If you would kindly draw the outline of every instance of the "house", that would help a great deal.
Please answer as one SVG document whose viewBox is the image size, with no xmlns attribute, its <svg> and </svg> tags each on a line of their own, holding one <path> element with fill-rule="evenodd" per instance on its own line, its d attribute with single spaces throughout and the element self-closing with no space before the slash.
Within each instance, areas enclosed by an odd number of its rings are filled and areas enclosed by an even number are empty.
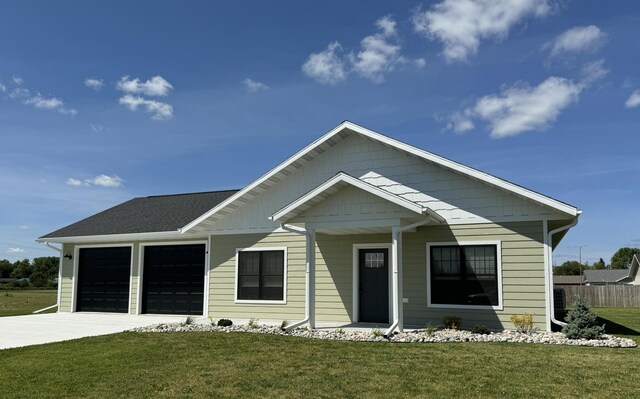
<svg viewBox="0 0 640 399">
<path fill-rule="evenodd" d="M 584 270 L 585 281 L 585 285 L 606 285 L 617 284 L 640 285 L 640 276 L 638 276 L 638 271 L 640 264 L 640 259 L 637 253 L 632 259 L 631 265 L 629 269 L 616 269 L 594 270 Z"/>
<path fill-rule="evenodd" d="M 480 323 L 494 329 L 513 328 L 509 320 L 512 314 L 532 313 L 537 328 L 551 329 L 553 302 L 551 253 L 569 229 L 577 224 L 580 209 L 491 175 L 403 143 L 350 122 L 342 123 L 241 190 L 136 198 L 39 238 L 38 242 L 61 244 L 59 312 L 99 312 L 183 314 L 242 319 L 257 317 L 264 321 L 293 321 L 289 327 L 365 323 L 387 328 L 387 333 L 440 321 L 446 315 L 460 316 L 465 328 Z"/>
<path fill-rule="evenodd" d="M 578 285 L 583 285 L 584 283 L 584 276 L 562 275 L 554 275 L 553 278 L 553 282 L 555 286 L 559 285 L 562 286 L 573 285 L 571 286 Z"/>
</svg>

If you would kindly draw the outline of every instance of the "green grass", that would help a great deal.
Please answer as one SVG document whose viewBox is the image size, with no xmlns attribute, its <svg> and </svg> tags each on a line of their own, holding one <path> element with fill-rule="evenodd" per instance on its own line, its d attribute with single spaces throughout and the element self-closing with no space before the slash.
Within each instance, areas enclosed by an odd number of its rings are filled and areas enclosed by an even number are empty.
<svg viewBox="0 0 640 399">
<path fill-rule="evenodd" d="M 57 290 L 0 290 L 0 317 L 5 316 L 10 316 L 30 314 L 34 311 L 56 304 L 57 294 Z M 43 313 L 56 312 L 55 308 Z"/>
<path fill-rule="evenodd" d="M 640 345 L 640 308 L 591 308 L 599 317 L 599 324 L 605 324 L 605 329 L 606 333 L 633 339 Z"/>
<path fill-rule="evenodd" d="M 0 387 L 3 398 L 216 398 L 239 397 L 247 398 L 352 397 L 382 398 L 387 397 L 459 398 L 470 397 L 550 398 L 557 397 L 604 398 L 638 397 L 637 380 L 631 377 L 640 369 L 640 349 L 589 348 L 497 343 L 399 344 L 329 341 L 243 333 L 123 333 L 114 335 L 0 351 Z"/>
</svg>

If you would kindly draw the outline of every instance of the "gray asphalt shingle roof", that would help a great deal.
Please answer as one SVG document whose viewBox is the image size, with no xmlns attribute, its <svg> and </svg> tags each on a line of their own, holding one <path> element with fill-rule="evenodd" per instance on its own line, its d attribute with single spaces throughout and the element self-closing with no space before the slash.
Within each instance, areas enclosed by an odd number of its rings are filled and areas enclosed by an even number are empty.
<svg viewBox="0 0 640 399">
<path fill-rule="evenodd" d="M 586 270 L 583 272 L 585 277 L 585 283 L 613 283 L 625 278 L 629 276 L 629 269 L 610 269 L 608 270 Z"/>
<path fill-rule="evenodd" d="M 228 190 L 226 191 L 219 191 L 183 194 L 152 196 L 135 198 L 43 236 L 39 238 L 52 238 L 103 235 L 175 231 L 191 222 L 237 192 L 239 190 Z"/>
</svg>

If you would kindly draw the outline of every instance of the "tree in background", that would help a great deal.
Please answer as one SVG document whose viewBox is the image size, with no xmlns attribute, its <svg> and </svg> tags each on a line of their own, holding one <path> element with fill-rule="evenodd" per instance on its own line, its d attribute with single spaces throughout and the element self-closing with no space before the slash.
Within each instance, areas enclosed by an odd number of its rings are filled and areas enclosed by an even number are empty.
<svg viewBox="0 0 640 399">
<path fill-rule="evenodd" d="M 32 272 L 31 265 L 29 259 L 25 259 L 14 262 L 13 266 L 13 270 L 10 276 L 12 278 L 20 279 L 25 278 L 29 278 Z"/>
<path fill-rule="evenodd" d="M 592 269 L 599 270 L 606 269 L 606 265 L 603 259 L 601 257 L 599 260 L 592 265 Z"/>
<path fill-rule="evenodd" d="M 630 267 L 634 254 L 640 254 L 640 248 L 635 248 L 623 247 L 618 250 L 611 258 L 611 269 L 626 269 Z"/>
<path fill-rule="evenodd" d="M 590 269 L 591 267 L 587 265 L 582 265 L 577 261 L 574 260 L 570 261 L 566 261 L 561 265 L 554 268 L 554 275 L 559 275 L 570 276 L 574 275 L 576 276 L 580 275 L 580 270 Z"/>
<path fill-rule="evenodd" d="M 10 276 L 12 272 L 14 267 L 12 263 L 6 259 L 2 259 L 1 261 L 0 259 L 0 278 L 10 278 Z"/>
</svg>

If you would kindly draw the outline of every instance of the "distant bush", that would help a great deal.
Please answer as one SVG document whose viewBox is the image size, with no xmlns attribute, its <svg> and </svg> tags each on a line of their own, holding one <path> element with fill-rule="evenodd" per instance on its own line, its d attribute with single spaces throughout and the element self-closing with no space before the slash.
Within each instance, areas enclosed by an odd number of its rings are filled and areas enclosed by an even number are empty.
<svg viewBox="0 0 640 399">
<path fill-rule="evenodd" d="M 286 320 L 283 320 L 281 323 L 280 328 L 282 331 L 286 330 L 286 329 L 289 324 L 290 323 Z"/>
<path fill-rule="evenodd" d="M 217 325 L 220 327 L 228 327 L 233 325 L 233 323 L 230 319 L 226 319 L 224 318 L 219 320 L 218 319 Z"/>
<path fill-rule="evenodd" d="M 260 327 L 258 323 L 258 319 L 256 318 L 251 318 L 248 323 L 248 326 L 253 329 L 257 329 Z"/>
<path fill-rule="evenodd" d="M 473 327 L 472 332 L 472 333 L 486 335 L 490 334 L 491 331 L 485 326 L 481 324 L 477 324 Z"/>
<path fill-rule="evenodd" d="M 523 333 L 528 333 L 534 330 L 533 318 L 533 314 L 525 313 L 522 315 L 513 314 L 511 317 L 511 321 L 514 325 L 517 331 Z"/>
<path fill-rule="evenodd" d="M 566 318 L 567 324 L 562 329 L 562 331 L 568 339 L 600 339 L 605 332 L 605 325 L 600 326 L 596 324 L 597 320 L 597 315 L 592 312 L 581 297 L 577 297 L 568 313 Z"/>
<path fill-rule="evenodd" d="M 443 319 L 442 323 L 445 328 L 449 329 L 458 330 L 462 323 L 462 319 L 460 317 L 456 316 L 445 316 Z"/>
</svg>

